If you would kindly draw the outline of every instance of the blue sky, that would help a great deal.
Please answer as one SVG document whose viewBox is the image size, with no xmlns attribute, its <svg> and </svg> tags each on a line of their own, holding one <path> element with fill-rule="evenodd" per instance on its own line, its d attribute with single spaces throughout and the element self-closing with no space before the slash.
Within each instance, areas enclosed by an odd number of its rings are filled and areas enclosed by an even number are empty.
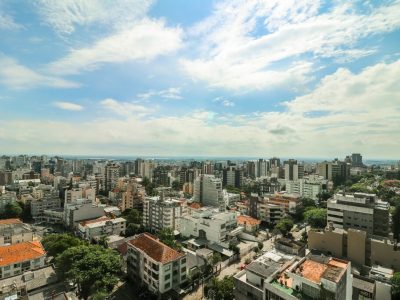
<svg viewBox="0 0 400 300">
<path fill-rule="evenodd" d="M 54 0 L 18 1 L 5 0 L 0 2 L 0 146 L 1 153 L 93 154 L 110 155 L 171 155 L 322 157 L 342 157 L 352 152 L 362 152 L 366 158 L 397 158 L 400 145 L 400 17 L 400 1 L 257 1 L 209 1 L 205 0 L 137 1 Z"/>
</svg>

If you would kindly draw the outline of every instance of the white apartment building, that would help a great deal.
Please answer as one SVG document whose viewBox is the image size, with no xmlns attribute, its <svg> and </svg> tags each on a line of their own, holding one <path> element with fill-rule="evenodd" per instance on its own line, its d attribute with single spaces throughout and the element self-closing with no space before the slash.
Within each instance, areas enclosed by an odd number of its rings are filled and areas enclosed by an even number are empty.
<svg viewBox="0 0 400 300">
<path fill-rule="evenodd" d="M 115 187 L 120 175 L 120 166 L 116 164 L 107 164 L 105 168 L 105 189 L 107 192 L 111 191 Z"/>
<path fill-rule="evenodd" d="M 137 236 L 132 240 L 127 243 L 127 268 L 128 274 L 135 282 L 139 281 L 148 287 L 149 290 L 158 295 L 163 294 L 172 290 L 179 292 L 181 284 L 187 281 L 187 271 L 186 254 L 177 251 L 164 244 L 155 237 L 148 233 L 144 233 Z"/>
<path fill-rule="evenodd" d="M 223 195 L 225 206 L 231 207 L 232 206 L 236 206 L 236 204 L 239 200 L 240 202 L 240 194 L 232 193 L 228 193 L 224 188 L 223 193 Z"/>
<path fill-rule="evenodd" d="M 208 208 L 203 208 L 197 211 L 192 211 L 191 215 L 182 217 L 181 222 L 181 235 L 185 237 L 197 237 L 205 239 L 211 242 L 215 242 L 217 243 L 221 242 L 226 241 L 228 237 L 228 233 L 237 227 L 236 212 L 219 212 L 214 209 Z"/>
<path fill-rule="evenodd" d="M 17 219 L 5 219 L 0 221 L 0 246 L 8 245 L 13 244 L 24 242 L 33 241 L 33 233 L 31 228 L 28 224 L 24 224 L 21 220 Z"/>
<path fill-rule="evenodd" d="M 318 199 L 317 195 L 321 193 L 324 189 L 327 184 L 327 180 L 320 176 L 310 176 L 300 179 L 296 180 L 292 180 L 286 181 L 286 191 L 290 194 L 296 194 L 301 197 L 313 199 L 313 200 L 317 201 Z"/>
<path fill-rule="evenodd" d="M 102 236 L 119 235 L 124 234 L 126 229 L 126 220 L 123 218 L 115 218 L 101 217 L 99 218 L 80 222 L 78 228 L 79 233 L 81 237 L 89 241 L 93 240 L 98 239 Z"/>
<path fill-rule="evenodd" d="M 181 218 L 187 214 L 187 206 L 185 201 L 170 198 L 164 199 L 164 197 L 155 196 L 157 197 L 146 197 L 144 201 L 143 208 L 143 225 L 147 228 L 158 231 L 164 229 L 168 228 L 172 230 L 181 231 Z"/>
<path fill-rule="evenodd" d="M 6 246 L 0 247 L 0 277 L 1 279 L 21 274 L 25 272 L 41 268 L 45 266 L 45 261 L 46 253 L 43 247 L 40 242 L 36 241 L 29 241 Z"/>
<path fill-rule="evenodd" d="M 87 199 L 78 199 L 71 203 L 66 203 L 64 206 L 64 210 L 63 221 L 65 226 L 71 228 L 78 228 L 78 222 L 82 221 L 101 217 L 105 215 L 104 206 L 97 204 L 93 204 L 91 200 Z"/>
<path fill-rule="evenodd" d="M 205 175 L 205 174 L 197 177 L 194 183 L 194 201 L 200 203 L 205 206 L 211 206 L 219 208 L 221 211 L 225 211 L 225 204 L 222 189 L 222 183 L 220 179 L 212 175 Z"/>
</svg>

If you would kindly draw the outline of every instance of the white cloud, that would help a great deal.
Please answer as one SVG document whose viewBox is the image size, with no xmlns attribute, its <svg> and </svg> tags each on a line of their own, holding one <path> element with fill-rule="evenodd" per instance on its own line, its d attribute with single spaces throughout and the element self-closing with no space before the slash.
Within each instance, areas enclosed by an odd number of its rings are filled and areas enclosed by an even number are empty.
<svg viewBox="0 0 400 300">
<path fill-rule="evenodd" d="M 119 115 L 130 117 L 131 116 L 138 116 L 142 117 L 148 115 L 151 111 L 152 113 L 153 109 L 150 109 L 144 106 L 128 102 L 121 102 L 111 98 L 108 98 L 101 101 L 101 105 L 105 108 L 110 110 Z"/>
<path fill-rule="evenodd" d="M 24 28 L 24 26 L 15 22 L 14 18 L 10 15 L 4 12 L 3 9 L 0 4 L 0 30 L 16 30 Z"/>
<path fill-rule="evenodd" d="M 166 89 L 157 91 L 153 90 L 151 90 L 147 92 L 138 94 L 137 97 L 144 100 L 147 100 L 153 97 L 160 97 L 166 99 L 173 99 L 177 100 L 182 99 L 181 92 L 181 88 L 177 87 L 173 87 Z"/>
<path fill-rule="evenodd" d="M 70 81 L 54 76 L 50 76 L 44 75 L 18 63 L 17 61 L 12 58 L 0 54 L 0 83 L 8 87 L 15 89 L 21 89 L 32 88 L 41 86 L 59 88 L 78 88 L 80 84 Z"/>
<path fill-rule="evenodd" d="M 149 0 L 138 1 L 136 0 L 104 0 L 100 1 L 96 0 L 37 0 L 37 9 L 44 22 L 50 26 L 56 31 L 62 34 L 69 34 L 75 31 L 77 26 L 86 26 L 94 24 L 104 25 L 107 27 L 115 27 L 124 26 L 128 23 L 143 17 L 151 6 L 153 1 Z"/>
<path fill-rule="evenodd" d="M 48 69 L 52 72 L 59 74 L 75 74 L 84 71 L 92 70 L 97 68 L 104 63 L 120 63 L 130 61 L 149 61 L 159 56 L 169 54 L 179 49 L 182 45 L 182 32 L 180 28 L 176 28 L 166 27 L 163 21 L 157 20 L 143 19 L 128 28 L 100 40 L 90 47 L 71 50 L 66 56 L 50 64 Z"/>
<path fill-rule="evenodd" d="M 213 99 L 213 102 L 217 102 L 222 104 L 223 106 L 227 107 L 231 107 L 235 106 L 235 103 L 234 102 L 229 100 L 224 97 L 217 97 Z"/>
<path fill-rule="evenodd" d="M 392 31 L 400 26 L 398 15 L 400 8 L 400 1 L 391 2 L 364 13 L 357 13 L 357 9 L 348 4 L 340 4 L 330 11 L 319 14 L 319 1 L 242 1 L 238 1 L 227 1 L 217 4 L 213 15 L 188 30 L 188 34 L 194 39 L 200 39 L 200 43 L 194 42 L 193 48 L 200 50 L 194 58 L 181 60 L 183 68 L 193 79 L 207 82 L 210 86 L 242 91 L 248 89 L 253 90 L 271 88 L 283 84 L 288 87 L 305 83 L 312 72 L 317 66 L 313 66 L 303 57 L 312 56 L 314 62 L 321 57 L 335 58 L 345 62 L 374 53 L 377 49 L 357 49 L 357 42 L 368 36 Z M 290 64 L 289 61 L 298 61 L 297 65 Z"/>
<path fill-rule="evenodd" d="M 80 111 L 84 109 L 85 108 L 81 105 L 74 103 L 68 102 L 64 102 L 60 101 L 58 102 L 54 102 L 54 105 L 59 108 L 65 110 L 76 111 Z"/>
</svg>

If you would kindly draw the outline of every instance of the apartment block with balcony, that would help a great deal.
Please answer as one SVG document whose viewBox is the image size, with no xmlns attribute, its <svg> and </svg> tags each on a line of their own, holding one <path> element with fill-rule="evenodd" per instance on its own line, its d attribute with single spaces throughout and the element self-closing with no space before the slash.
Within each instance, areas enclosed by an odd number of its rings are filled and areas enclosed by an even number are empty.
<svg viewBox="0 0 400 300">
<path fill-rule="evenodd" d="M 327 221 L 333 223 L 334 227 L 346 229 L 352 228 L 362 230 L 372 235 L 376 235 L 384 237 L 388 236 L 390 228 L 389 223 L 389 203 L 379 200 L 375 194 L 358 193 L 350 194 L 342 192 L 335 194 L 333 198 L 329 199 L 327 205 Z"/>
<path fill-rule="evenodd" d="M 181 218 L 187 214 L 187 207 L 186 202 L 176 199 L 160 197 L 149 197 L 145 198 L 143 206 L 143 225 L 147 228 L 157 231 L 164 229 L 168 229 L 180 231 L 181 227 Z"/>
<path fill-rule="evenodd" d="M 17 219 L 7 219 L 3 220 L 0 220 L 0 246 L 14 244 L 31 241 L 33 240 L 33 233 L 31 228 L 28 224 L 24 224 L 21 220 Z"/>
<path fill-rule="evenodd" d="M 21 274 L 27 271 L 35 270 L 41 268 L 45 266 L 45 261 L 46 253 L 43 247 L 40 242 L 36 241 L 29 241 L 6 246 L 0 247 L 0 277 L 1 279 L 10 277 Z"/>
<path fill-rule="evenodd" d="M 167 293 L 179 293 L 180 285 L 187 281 L 187 269 L 186 254 L 177 251 L 164 244 L 151 234 L 147 233 L 142 233 L 127 243 L 127 267 L 128 275 L 136 282 L 140 282 L 146 286 L 149 290 L 155 294 L 161 295 Z"/>
</svg>

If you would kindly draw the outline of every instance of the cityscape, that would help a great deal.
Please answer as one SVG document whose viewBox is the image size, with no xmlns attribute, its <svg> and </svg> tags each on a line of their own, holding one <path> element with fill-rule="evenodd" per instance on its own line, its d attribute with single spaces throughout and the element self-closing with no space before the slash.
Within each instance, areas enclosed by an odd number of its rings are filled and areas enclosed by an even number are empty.
<svg viewBox="0 0 400 300">
<path fill-rule="evenodd" d="M 0 300 L 371 300 L 395 300 L 400 298 L 400 1 L 222 0 L 37 0 L 26 1 L 0 0 Z"/>
</svg>

